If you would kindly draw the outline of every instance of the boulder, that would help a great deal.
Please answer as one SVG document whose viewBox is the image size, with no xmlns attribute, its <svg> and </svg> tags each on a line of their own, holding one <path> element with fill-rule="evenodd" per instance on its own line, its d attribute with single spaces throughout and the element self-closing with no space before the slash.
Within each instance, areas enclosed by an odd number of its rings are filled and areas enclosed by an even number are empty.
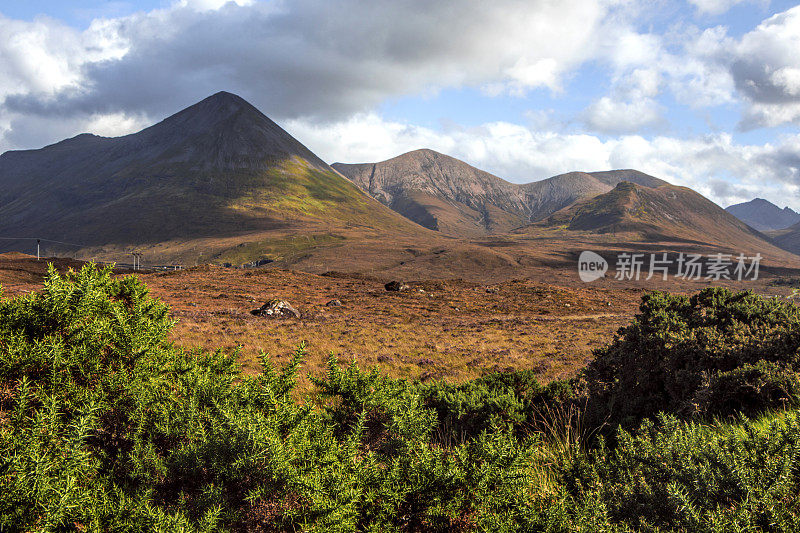
<svg viewBox="0 0 800 533">
<path fill-rule="evenodd" d="M 294 308 L 291 304 L 283 300 L 275 299 L 270 299 L 258 309 L 252 310 L 251 313 L 256 316 L 262 316 L 280 318 L 286 318 L 291 317 L 300 318 L 300 314 L 298 310 Z"/>
<path fill-rule="evenodd" d="M 404 291 L 409 289 L 409 285 L 404 282 L 400 281 L 392 281 L 384 285 L 386 291 L 391 291 L 395 292 Z"/>
<path fill-rule="evenodd" d="M 328 307 L 338 307 L 342 306 L 342 302 L 338 299 L 334 299 L 329 301 L 325 304 Z"/>
<path fill-rule="evenodd" d="M 274 260 L 266 258 L 256 260 L 249 262 L 241 264 L 241 268 L 254 268 L 262 266 L 274 262 Z"/>
</svg>

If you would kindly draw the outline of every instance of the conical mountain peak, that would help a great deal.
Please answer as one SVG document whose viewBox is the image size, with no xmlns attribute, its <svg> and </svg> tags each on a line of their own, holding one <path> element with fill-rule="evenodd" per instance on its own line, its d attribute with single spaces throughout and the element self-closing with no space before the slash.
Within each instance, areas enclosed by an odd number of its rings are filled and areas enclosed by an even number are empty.
<svg viewBox="0 0 800 533">
<path fill-rule="evenodd" d="M 216 93 L 193 105 L 134 135 L 140 143 L 169 148 L 166 153 L 171 162 L 185 161 L 195 166 L 230 169 L 248 167 L 259 167 L 294 158 L 302 159 L 313 167 L 322 170 L 331 170 L 328 165 L 255 107 L 239 96 L 225 91 Z"/>
<path fill-rule="evenodd" d="M 232 93 L 221 91 L 202 100 L 167 118 L 164 122 L 179 121 L 183 122 L 190 121 L 206 122 L 225 119 L 237 114 L 243 114 L 255 120 L 264 119 L 269 120 L 266 116 L 244 99 Z"/>
<path fill-rule="evenodd" d="M 202 245 L 205 249 L 228 246 L 226 238 L 294 228 L 305 231 L 315 226 L 359 222 L 374 228 L 394 227 L 417 233 L 420 229 L 371 199 L 247 101 L 229 92 L 219 92 L 135 134 L 110 138 L 83 135 L 37 150 L 10 152 L 0 156 L 0 234 L 39 237 L 78 244 L 123 246 L 208 239 L 219 243 Z"/>
</svg>

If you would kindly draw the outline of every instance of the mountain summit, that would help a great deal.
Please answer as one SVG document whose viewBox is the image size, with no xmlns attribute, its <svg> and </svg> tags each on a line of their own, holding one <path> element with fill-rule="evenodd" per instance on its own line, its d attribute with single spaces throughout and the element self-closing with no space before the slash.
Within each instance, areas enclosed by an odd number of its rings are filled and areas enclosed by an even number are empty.
<svg viewBox="0 0 800 533">
<path fill-rule="evenodd" d="M 252 105 L 235 95 L 221 91 L 135 134 L 113 138 L 83 134 L 37 150 L 13 151 L 0 155 L 0 235 L 43 238 L 91 246 L 131 246 L 198 239 L 218 239 L 256 232 L 318 224 L 332 225 L 356 223 L 377 228 L 389 226 L 414 231 L 420 229 L 367 196 Z M 18 243 L 6 241 L 4 247 L 19 248 Z"/>
<path fill-rule="evenodd" d="M 526 184 L 511 183 L 457 159 L 428 149 L 412 151 L 379 163 L 348 164 L 336 163 L 331 165 L 370 195 L 399 213 L 423 226 L 453 235 L 466 236 L 478 234 L 502 233 L 544 218 L 578 201 L 611 191 L 622 180 L 648 187 L 657 187 L 667 182 L 635 170 L 618 170 L 598 172 L 572 172 Z"/>
<path fill-rule="evenodd" d="M 800 214 L 787 207 L 781 209 L 774 204 L 764 199 L 756 198 L 750 201 L 729 206 L 726 210 L 758 231 L 779 230 L 787 228 L 800 222 Z"/>
<path fill-rule="evenodd" d="M 328 165 L 252 105 L 237 95 L 226 92 L 219 92 L 148 128 L 137 134 L 137 141 L 158 146 L 172 145 L 171 161 L 190 163 L 196 167 L 204 165 L 210 168 L 222 168 L 231 169 L 261 167 L 292 157 L 299 157 L 320 170 L 331 170 Z"/>
<path fill-rule="evenodd" d="M 427 149 L 419 149 L 379 163 L 351 164 L 334 163 L 333 167 L 351 180 L 363 190 L 392 209 L 423 226 L 446 233 L 467 235 L 478 233 L 506 231 L 522 224 L 527 220 L 528 212 L 523 192 L 518 186 L 452 157 Z"/>
</svg>

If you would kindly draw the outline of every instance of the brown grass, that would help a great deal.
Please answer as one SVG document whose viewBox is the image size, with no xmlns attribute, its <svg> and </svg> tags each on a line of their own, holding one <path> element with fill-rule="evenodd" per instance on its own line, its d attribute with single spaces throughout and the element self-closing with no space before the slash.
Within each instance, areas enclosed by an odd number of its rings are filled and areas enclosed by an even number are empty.
<svg viewBox="0 0 800 533">
<path fill-rule="evenodd" d="M 154 295 L 168 304 L 177 322 L 171 337 L 177 345 L 187 348 L 239 350 L 239 359 L 246 372 L 259 372 L 258 354 L 264 350 L 278 363 L 285 362 L 301 341 L 307 343 L 309 353 L 301 384 L 308 386 L 307 376 L 323 372 L 329 353 L 335 353 L 344 362 L 355 360 L 363 367 L 378 366 L 393 377 L 461 382 L 495 370 L 534 369 L 543 381 L 575 375 L 592 358 L 592 350 L 611 341 L 617 329 L 631 321 L 644 289 L 620 284 L 563 286 L 526 279 L 505 281 L 489 285 L 461 280 L 410 280 L 410 291 L 395 293 L 385 291 L 383 285 L 387 280 L 356 274 L 312 274 L 304 272 L 270 269 L 229 269 L 206 265 L 182 271 L 140 274 Z M 38 289 L 47 264 L 34 258 L 0 255 L 0 279 L 8 297 Z M 277 319 L 253 316 L 249 313 L 270 298 L 285 298 L 301 312 L 301 319 Z M 779 294 L 790 293 L 793 287 L 771 284 L 766 280 L 750 288 Z M 669 288 L 692 293 L 708 284 L 699 283 Z M 60 260 L 56 262 L 61 270 L 81 265 L 78 261 Z M 340 307 L 326 307 L 326 302 L 337 298 L 344 304 Z"/>
</svg>

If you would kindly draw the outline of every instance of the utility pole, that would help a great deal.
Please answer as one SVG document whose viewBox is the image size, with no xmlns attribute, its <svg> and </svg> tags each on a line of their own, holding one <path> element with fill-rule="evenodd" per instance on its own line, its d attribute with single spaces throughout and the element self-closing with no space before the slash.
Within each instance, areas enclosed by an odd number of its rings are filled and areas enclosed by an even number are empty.
<svg viewBox="0 0 800 533">
<path fill-rule="evenodd" d="M 37 261 L 40 260 L 40 239 L 37 239 Z"/>
</svg>

